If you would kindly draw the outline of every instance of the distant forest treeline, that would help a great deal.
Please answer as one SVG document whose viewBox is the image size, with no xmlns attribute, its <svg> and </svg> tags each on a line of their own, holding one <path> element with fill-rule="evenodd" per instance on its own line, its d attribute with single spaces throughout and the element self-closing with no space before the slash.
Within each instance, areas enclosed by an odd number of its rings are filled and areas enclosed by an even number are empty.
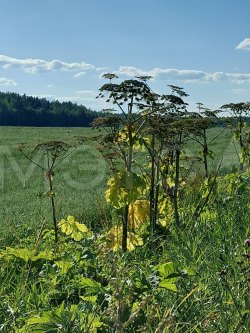
<svg viewBox="0 0 250 333">
<path fill-rule="evenodd" d="M 104 115 L 104 113 L 93 111 L 81 105 L 77 105 L 76 103 L 69 102 L 49 101 L 44 98 L 35 97 L 9 92 L 5 93 L 0 91 L 0 126 L 25 126 L 48 127 L 88 127 L 94 119 Z M 214 123 L 215 126 L 224 126 L 227 118 L 219 118 Z M 245 121 L 250 125 L 250 117 L 244 117 Z M 117 115 L 123 117 L 122 113 Z M 232 121 L 234 117 L 231 117 L 231 123 Z M 235 122 L 237 122 L 237 118 L 235 118 Z"/>
<path fill-rule="evenodd" d="M 0 126 L 27 126 L 50 127 L 62 126 L 63 127 L 85 127 L 90 126 L 90 124 L 98 115 L 98 113 L 89 109 L 84 106 L 80 106 L 74 103 L 70 102 L 49 101 L 44 98 L 39 98 L 7 92 L 7 93 L 0 92 Z"/>
</svg>

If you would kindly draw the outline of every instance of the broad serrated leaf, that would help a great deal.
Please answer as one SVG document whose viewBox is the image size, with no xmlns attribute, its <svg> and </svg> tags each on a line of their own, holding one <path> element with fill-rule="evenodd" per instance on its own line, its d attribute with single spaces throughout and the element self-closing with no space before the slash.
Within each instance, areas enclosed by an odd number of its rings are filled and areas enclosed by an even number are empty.
<svg viewBox="0 0 250 333">
<path fill-rule="evenodd" d="M 76 221 L 74 217 L 69 215 L 67 218 L 67 220 L 63 219 L 59 222 L 58 226 L 64 234 L 73 238 L 74 240 L 79 241 L 88 234 L 89 231 L 86 225 L 84 224 L 82 224 L 77 221 Z"/>
<path fill-rule="evenodd" d="M 109 187 L 106 192 L 105 195 L 107 202 L 116 208 L 120 208 L 133 202 L 137 200 L 142 194 L 146 186 L 145 182 L 142 177 L 132 172 L 120 171 L 114 175 L 114 177 L 109 180 L 107 184 Z"/>
<path fill-rule="evenodd" d="M 37 250 L 33 250 L 26 248 L 15 248 L 7 247 L 6 249 L 6 253 L 7 255 L 11 255 L 17 258 L 24 260 L 26 262 L 30 260 L 32 260 L 32 258 L 34 258 L 36 251 Z"/>
</svg>

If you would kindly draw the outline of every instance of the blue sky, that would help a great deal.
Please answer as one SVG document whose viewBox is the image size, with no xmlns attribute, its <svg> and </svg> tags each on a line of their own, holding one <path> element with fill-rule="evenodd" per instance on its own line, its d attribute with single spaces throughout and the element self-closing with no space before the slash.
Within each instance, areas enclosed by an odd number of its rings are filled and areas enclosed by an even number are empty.
<svg viewBox="0 0 250 333">
<path fill-rule="evenodd" d="M 103 101 L 95 98 L 101 85 L 106 81 L 100 76 L 106 72 L 116 73 L 121 81 L 141 74 L 154 76 L 149 85 L 158 93 L 169 93 L 167 85 L 172 84 L 182 87 L 190 95 L 186 100 L 192 110 L 196 107 L 195 102 L 201 102 L 213 110 L 228 102 L 250 101 L 250 26 L 249 22 L 250 4 L 249 0 L 134 0 L 90 0 L 0 0 L 0 91 L 7 91 L 59 100 L 70 100 L 98 111 L 109 106 Z"/>
</svg>

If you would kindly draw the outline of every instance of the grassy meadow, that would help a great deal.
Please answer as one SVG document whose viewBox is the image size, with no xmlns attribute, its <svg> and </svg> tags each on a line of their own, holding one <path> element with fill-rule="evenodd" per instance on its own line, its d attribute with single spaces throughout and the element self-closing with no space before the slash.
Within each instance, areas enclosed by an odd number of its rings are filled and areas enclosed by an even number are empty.
<svg viewBox="0 0 250 333">
<path fill-rule="evenodd" d="M 20 242 L 20 237 L 24 232 L 24 235 L 34 230 L 34 226 L 38 226 L 42 223 L 50 223 L 50 204 L 43 194 L 47 191 L 48 185 L 43 171 L 26 159 L 17 149 L 19 144 L 31 145 L 30 151 L 38 144 L 47 141 L 54 140 L 74 143 L 78 136 L 93 136 L 99 133 L 88 128 L 41 128 L 19 127 L 1 127 L 0 136 L 1 161 L 2 165 L 1 182 L 1 201 L 2 220 L 0 227 L 0 244 Z M 108 209 L 104 199 L 104 193 L 106 185 L 106 175 L 108 171 L 108 167 L 95 147 L 95 142 L 89 141 L 80 146 L 59 165 L 55 177 L 55 188 L 58 220 L 72 214 L 84 223 L 95 227 L 107 222 Z M 237 163 L 237 157 L 232 140 L 232 133 L 228 130 L 211 143 L 211 149 L 215 152 L 216 156 L 214 160 L 209 162 L 214 170 L 223 158 L 221 170 L 227 170 Z M 186 150 L 187 154 L 197 154 L 201 148 L 194 142 L 188 142 Z M 212 141 L 223 129 L 218 128 L 210 129 L 210 137 Z M 44 161 L 40 153 L 33 153 L 29 155 L 38 160 L 43 165 Z M 202 169 L 202 165 L 197 166 Z"/>
<path fill-rule="evenodd" d="M 142 227 L 141 234 L 144 244 L 126 253 L 114 252 L 105 248 L 108 235 L 104 233 L 118 220 L 118 215 L 113 213 L 104 196 L 109 170 L 101 155 L 96 148 L 96 142 L 88 141 L 83 143 L 58 165 L 54 177 L 56 212 L 58 221 L 71 215 L 89 228 L 85 238 L 78 238 L 79 229 L 74 234 L 61 229 L 59 244 L 55 245 L 53 241 L 51 208 L 48 198 L 44 193 L 49 189 L 43 170 L 31 163 L 16 147 L 20 144 L 28 144 L 30 153 L 36 144 L 51 140 L 58 140 L 70 143 L 75 142 L 77 137 L 97 135 L 95 131 L 85 128 L 44 128 L 0 127 L 1 194 L 0 199 L 1 212 L 0 231 L 0 332 L 7 333 L 73 333 L 134 333 L 138 332 L 153 333 L 231 333 L 250 332 L 249 217 L 249 173 L 232 173 L 238 164 L 238 159 L 230 130 L 226 130 L 219 136 L 222 129 L 214 128 L 209 131 L 210 148 L 216 154 L 214 159 L 209 161 L 209 168 L 215 175 L 217 167 L 221 165 L 216 185 L 200 217 L 195 220 L 192 210 L 196 202 L 207 196 L 202 189 L 202 163 L 197 164 L 192 171 L 198 174 L 185 193 L 180 211 L 185 226 L 178 228 L 172 223 L 157 230 L 156 237 L 151 238 L 146 229 Z M 188 142 L 185 150 L 188 155 L 196 154 L 201 149 L 197 143 Z M 37 164 L 44 165 L 45 161 L 36 151 L 32 155 Z M 44 228 L 39 235 L 42 224 Z"/>
<path fill-rule="evenodd" d="M 72 144 L 76 141 L 76 137 L 92 134 L 91 129 L 83 128 L 48 128 L 2 127 L 0 133 L 1 162 L 3 167 L 2 173 L 1 196 L 0 200 L 2 216 L 0 244 L 4 244 L 7 238 L 11 237 L 13 242 L 19 242 L 20 233 L 26 234 L 34 231 L 34 226 L 38 226 L 45 221 L 50 221 L 50 204 L 47 199 L 43 194 L 48 190 L 48 185 L 43 171 L 26 159 L 17 149 L 20 143 L 30 145 L 30 151 L 38 144 L 47 141 L 54 140 L 63 141 Z M 105 162 L 101 158 L 98 152 L 94 147 L 94 143 L 88 142 L 80 146 L 67 158 L 58 166 L 58 171 L 55 176 L 55 183 L 56 201 L 59 219 L 71 214 L 75 215 L 83 222 L 93 225 L 103 223 L 106 213 L 106 208 L 103 193 L 105 187 L 107 170 Z M 43 166 L 45 162 L 41 154 L 35 152 L 29 154 Z"/>
</svg>

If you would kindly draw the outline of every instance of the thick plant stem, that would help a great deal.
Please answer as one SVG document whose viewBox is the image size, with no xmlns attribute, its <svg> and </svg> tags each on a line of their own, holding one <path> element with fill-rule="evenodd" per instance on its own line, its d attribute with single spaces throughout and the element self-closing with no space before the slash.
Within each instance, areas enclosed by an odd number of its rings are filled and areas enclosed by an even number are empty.
<svg viewBox="0 0 250 333">
<path fill-rule="evenodd" d="M 153 153 L 151 157 L 151 173 L 150 192 L 150 223 L 151 235 L 153 235 L 155 231 L 155 190 L 155 161 L 154 154 L 155 140 L 155 136 L 153 134 L 152 138 L 152 141 L 151 146 Z"/>
<path fill-rule="evenodd" d="M 180 225 L 180 220 L 178 206 L 178 195 L 179 185 L 180 167 L 180 148 L 179 146 L 176 150 L 175 157 L 175 183 L 173 195 L 174 211 L 174 213 L 176 225 L 178 228 Z M 180 138 L 180 143 L 181 141 L 181 136 Z"/>
<path fill-rule="evenodd" d="M 159 200 L 160 184 L 159 182 L 160 178 L 160 165 L 159 161 L 157 161 L 156 166 L 156 185 L 155 192 L 154 209 L 154 221 L 155 227 L 156 229 L 156 225 L 158 218 L 158 204 Z"/>
<path fill-rule="evenodd" d="M 243 135 L 243 120 L 241 116 L 239 118 L 239 140 L 240 148 L 241 152 L 242 152 L 244 148 Z M 241 159 L 240 157 L 240 171 L 243 171 L 244 167 L 244 164 L 242 160 Z"/>
<path fill-rule="evenodd" d="M 51 200 L 52 212 L 52 216 L 54 228 L 55 236 L 55 243 L 59 242 L 58 241 L 58 231 L 56 217 L 56 213 L 54 197 L 53 189 L 52 176 L 50 170 L 48 173 L 49 187 L 50 193 L 49 193 Z"/>
<path fill-rule="evenodd" d="M 207 178 L 209 177 L 208 170 L 208 162 L 207 158 L 208 154 L 208 146 L 207 141 L 206 130 L 204 130 L 203 136 L 204 140 L 203 147 L 203 159 L 205 170 L 205 177 Z"/>
<path fill-rule="evenodd" d="M 161 161 L 160 163 L 163 147 L 163 142 L 161 141 L 160 145 L 160 149 L 158 155 L 158 157 L 155 163 L 156 167 L 156 177 L 155 184 L 156 184 L 155 188 L 155 192 L 154 209 L 154 218 L 155 228 L 158 220 L 158 207 L 160 188 L 160 175 Z"/>
<path fill-rule="evenodd" d="M 133 100 L 133 96 L 132 95 L 130 104 L 128 108 L 128 127 L 127 125 L 128 131 L 128 139 L 129 143 L 127 161 L 126 166 L 126 170 L 128 173 L 131 172 L 132 168 L 133 150 L 133 132 L 131 115 L 132 115 Z M 125 252 L 127 251 L 127 245 L 128 227 L 128 223 L 129 205 L 124 206 L 124 211 L 122 219 L 122 251 Z"/>
<path fill-rule="evenodd" d="M 123 252 L 126 252 L 127 250 L 127 243 L 128 227 L 128 215 L 129 207 L 127 204 L 124 208 L 124 210 L 122 220 L 122 248 Z"/>
</svg>

